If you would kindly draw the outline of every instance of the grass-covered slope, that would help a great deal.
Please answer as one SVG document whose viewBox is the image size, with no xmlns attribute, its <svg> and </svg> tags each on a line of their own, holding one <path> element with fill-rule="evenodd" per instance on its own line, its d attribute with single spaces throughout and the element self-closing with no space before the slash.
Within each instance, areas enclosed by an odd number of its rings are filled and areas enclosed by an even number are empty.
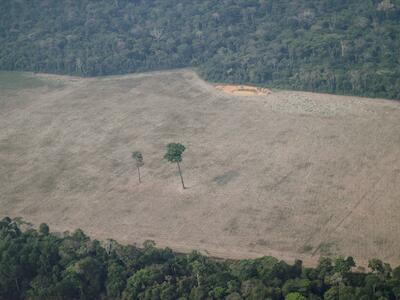
<svg viewBox="0 0 400 300">
<path fill-rule="evenodd" d="M 101 243 L 96 240 L 92 240 L 79 229 L 72 233 L 55 234 L 50 232 L 47 224 L 41 224 L 38 231 L 24 224 L 22 231 L 18 221 L 5 218 L 0 221 L 0 299 L 156 299 L 172 300 L 197 299 L 255 299 L 287 300 L 324 299 L 397 299 L 400 295 L 400 268 L 391 269 L 389 265 L 375 259 L 369 262 L 370 271 L 366 273 L 353 272 L 355 265 L 353 258 L 321 259 L 316 268 L 305 268 L 300 260 L 291 265 L 271 257 L 265 257 L 253 260 L 225 261 L 211 259 L 194 252 L 188 255 L 177 254 L 168 249 L 156 249 L 152 241 L 146 241 L 143 249 L 131 245 L 123 246 L 111 240 Z"/>
<path fill-rule="evenodd" d="M 0 71 L 0 91 L 3 93 L 9 91 L 17 91 L 23 89 L 31 89 L 40 87 L 45 86 L 56 86 L 56 84 L 38 77 L 34 76 L 32 74 L 21 72 L 14 72 Z"/>
<path fill-rule="evenodd" d="M 400 55 L 400 0 L 394 0 L 231 0 L 227 1 L 161 0 L 109 0 L 56 1 L 34 0 L 3 0 L 0 4 L 0 68 L 7 70 L 23 70 L 82 75 L 87 76 L 123 73 L 157 69 L 197 66 L 206 80 L 260 84 L 279 87 L 400 99 L 399 65 Z"/>
</svg>

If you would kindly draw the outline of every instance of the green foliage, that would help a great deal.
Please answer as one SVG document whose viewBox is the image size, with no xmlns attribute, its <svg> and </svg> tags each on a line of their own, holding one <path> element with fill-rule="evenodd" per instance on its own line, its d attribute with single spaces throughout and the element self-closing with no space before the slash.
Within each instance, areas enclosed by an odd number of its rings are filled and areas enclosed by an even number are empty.
<svg viewBox="0 0 400 300">
<path fill-rule="evenodd" d="M 295 278 L 297 279 L 291 279 L 287 280 L 285 284 L 283 285 L 282 290 L 283 295 L 287 296 L 291 293 L 298 293 L 302 295 L 306 295 L 310 292 L 311 288 L 311 284 L 310 280 L 306 279 L 301 279 Z"/>
<path fill-rule="evenodd" d="M 2 0 L 0 7 L 0 68 L 4 70 L 22 70 L 91 76 L 183 67 L 196 67 L 205 79 L 221 82 L 248 83 L 275 87 L 400 99 L 400 74 L 398 50 L 400 46 L 400 4 L 398 0 L 322 0 L 267 0 L 204 1 L 158 0 L 143 1 L 135 0 L 81 0 L 78 4 L 72 1 L 14 0 Z"/>
<path fill-rule="evenodd" d="M 185 150 L 185 146 L 179 143 L 171 143 L 167 145 L 167 151 L 165 155 L 164 154 L 164 159 L 165 159 L 170 162 L 181 162 L 182 160 L 182 155 Z"/>
<path fill-rule="evenodd" d="M 144 165 L 143 156 L 141 152 L 139 151 L 135 151 L 132 153 L 132 157 L 135 161 L 136 166 L 138 171 L 138 175 L 139 183 L 141 183 L 140 167 L 142 167 Z"/>
<path fill-rule="evenodd" d="M 341 285 L 339 286 L 335 286 L 330 288 L 324 295 L 324 300 L 349 300 L 358 299 L 362 299 L 364 298 L 355 295 L 355 293 L 354 288 L 347 286 Z M 366 298 L 364 299 L 368 299 L 370 298 Z"/>
<path fill-rule="evenodd" d="M 107 296 L 110 298 L 118 298 L 121 296 L 122 292 L 125 288 L 126 282 L 125 270 L 121 264 L 115 261 L 112 261 L 109 265 L 107 271 L 106 288 Z"/>
<path fill-rule="evenodd" d="M 39 232 L 44 235 L 48 235 L 49 233 L 49 228 L 47 224 L 43 223 L 41 224 L 40 224 L 39 228 Z"/>
<path fill-rule="evenodd" d="M 138 168 L 143 166 L 144 165 L 143 156 L 141 152 L 139 151 L 134 151 L 132 154 L 132 158 L 134 159 L 136 163 L 136 167 L 138 167 Z"/>
<path fill-rule="evenodd" d="M 390 266 L 378 260 L 370 260 L 371 273 L 353 273 L 354 260 L 350 258 L 327 259 L 322 259 L 317 268 L 304 268 L 300 260 L 291 265 L 271 257 L 265 257 L 253 260 L 225 261 L 208 258 L 196 252 L 186 255 L 173 253 L 170 249 L 157 249 L 153 241 L 147 241 L 141 249 L 131 245 L 123 246 L 114 241 L 103 247 L 99 241 L 92 240 L 79 229 L 71 234 L 57 235 L 50 232 L 46 224 L 41 224 L 39 230 L 29 229 L 22 231 L 14 220 L 5 217 L 0 223 L 0 299 L 119 299 L 161 299 L 165 300 L 186 299 L 228 299 L 232 300 L 251 299 L 292 300 L 315 299 L 339 300 L 366 299 L 397 299 L 400 295 L 400 268 L 392 270 Z M 330 283 L 332 276 L 346 277 L 344 281 Z"/>
<path fill-rule="evenodd" d="M 285 298 L 285 300 L 304 300 L 308 299 L 306 298 L 299 293 L 295 292 L 297 293 L 292 293 L 288 294 Z"/>
<path fill-rule="evenodd" d="M 185 150 L 185 146 L 179 143 L 171 143 L 167 145 L 167 151 L 165 155 L 164 154 L 164 159 L 165 159 L 170 162 L 176 162 L 177 164 L 178 170 L 180 177 L 182 185 L 183 190 L 184 189 L 186 188 L 184 182 L 179 162 L 183 161 L 182 160 L 182 155 Z"/>
</svg>

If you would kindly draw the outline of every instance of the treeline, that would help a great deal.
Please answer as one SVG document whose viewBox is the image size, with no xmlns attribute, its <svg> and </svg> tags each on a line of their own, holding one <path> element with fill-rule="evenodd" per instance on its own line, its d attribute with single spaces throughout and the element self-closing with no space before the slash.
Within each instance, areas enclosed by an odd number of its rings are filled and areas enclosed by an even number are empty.
<svg viewBox="0 0 400 300">
<path fill-rule="evenodd" d="M 232 261 L 211 259 L 194 252 L 187 255 L 177 254 L 169 249 L 157 249 L 152 241 L 145 242 L 142 248 L 130 245 L 121 245 L 111 239 L 101 243 L 96 240 L 92 240 L 79 229 L 72 233 L 65 232 L 61 234 L 51 233 L 47 224 L 41 224 L 38 230 L 26 225 L 20 226 L 21 221 L 4 218 L 0 223 L 0 299 L 152 299 L 182 299 L 269 299 L 273 300 L 332 299 L 348 300 L 361 299 L 400 299 L 400 267 L 393 269 L 388 265 L 375 258 L 369 262 L 370 273 L 354 273 L 355 262 L 351 257 L 334 259 L 322 258 L 316 268 L 308 268 L 303 266 L 300 260 L 291 265 L 272 257 L 267 257 L 251 260 Z"/>
<path fill-rule="evenodd" d="M 275 87 L 400 99 L 400 0 L 201 0 L 112 0 L 51 1 L 45 0 L 2 0 L 0 4 L 0 70 L 22 70 L 91 76 L 183 67 L 197 67 L 202 76 L 211 81 L 258 84 Z"/>
</svg>

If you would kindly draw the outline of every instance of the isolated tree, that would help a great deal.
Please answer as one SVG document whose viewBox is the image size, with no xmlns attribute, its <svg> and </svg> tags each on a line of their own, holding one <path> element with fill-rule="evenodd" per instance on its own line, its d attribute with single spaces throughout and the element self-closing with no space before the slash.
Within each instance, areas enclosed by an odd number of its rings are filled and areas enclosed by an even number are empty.
<svg viewBox="0 0 400 300">
<path fill-rule="evenodd" d="M 49 233 L 49 226 L 45 223 L 41 223 L 39 227 L 39 232 L 43 235 L 48 235 Z"/>
<path fill-rule="evenodd" d="M 182 155 L 185 150 L 185 148 L 182 144 L 178 143 L 171 143 L 167 145 L 167 153 L 163 156 L 165 157 L 163 158 L 172 163 L 173 162 L 177 163 L 177 165 L 183 189 L 185 189 L 185 187 L 182 175 L 181 169 L 179 164 L 182 160 Z"/>
<path fill-rule="evenodd" d="M 141 152 L 137 151 L 135 151 L 132 153 L 132 157 L 135 161 L 138 172 L 139 183 L 141 183 L 140 166 L 141 168 L 144 164 L 143 160 L 143 156 Z"/>
</svg>

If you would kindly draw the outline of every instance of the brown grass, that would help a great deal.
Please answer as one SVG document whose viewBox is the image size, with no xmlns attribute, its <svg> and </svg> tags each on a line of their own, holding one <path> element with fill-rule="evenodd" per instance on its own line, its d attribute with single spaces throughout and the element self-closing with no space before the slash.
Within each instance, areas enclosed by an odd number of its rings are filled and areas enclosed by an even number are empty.
<svg viewBox="0 0 400 300">
<path fill-rule="evenodd" d="M 150 238 L 161 246 L 168 246 L 179 251 L 199 250 L 217 257 L 239 258 L 273 255 L 286 260 L 301 259 L 312 265 L 320 255 L 352 255 L 363 265 L 368 258 L 377 257 L 399 265 L 400 231 L 400 159 L 400 106 L 398 102 L 297 92 L 277 91 L 269 95 L 249 98 L 222 93 L 198 78 L 192 71 L 178 71 L 84 79 L 46 75 L 45 80 L 55 80 L 60 84 L 0 93 L 0 216 L 20 216 L 35 224 L 46 222 L 56 231 L 72 230 L 79 227 L 98 239 L 113 238 L 123 243 L 140 242 Z M 182 142 L 187 148 L 182 166 L 188 190 L 182 191 L 175 166 L 162 160 L 168 142 Z M 131 153 L 138 149 L 144 154 L 143 183 L 139 185 Z"/>
</svg>

